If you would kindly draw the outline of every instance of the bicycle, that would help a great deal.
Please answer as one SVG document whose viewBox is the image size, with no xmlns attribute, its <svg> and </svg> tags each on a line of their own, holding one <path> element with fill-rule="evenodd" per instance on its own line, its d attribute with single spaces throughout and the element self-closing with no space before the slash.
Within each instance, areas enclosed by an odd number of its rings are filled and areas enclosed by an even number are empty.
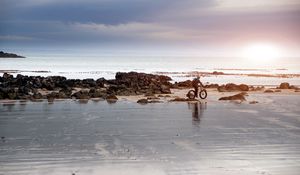
<svg viewBox="0 0 300 175">
<path fill-rule="evenodd" d="M 199 89 L 200 87 L 199 93 L 199 97 L 202 99 L 206 99 L 207 97 L 207 92 L 205 88 L 201 86 L 198 86 Z M 195 90 L 192 90 L 188 91 L 188 92 L 186 96 L 190 99 L 195 99 L 196 95 L 196 94 Z"/>
</svg>

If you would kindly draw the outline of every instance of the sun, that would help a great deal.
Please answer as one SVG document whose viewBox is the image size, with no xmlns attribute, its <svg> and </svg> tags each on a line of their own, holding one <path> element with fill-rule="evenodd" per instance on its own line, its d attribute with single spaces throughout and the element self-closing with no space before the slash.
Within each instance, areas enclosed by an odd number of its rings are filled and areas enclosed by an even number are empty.
<svg viewBox="0 0 300 175">
<path fill-rule="evenodd" d="M 255 44 L 251 44 L 247 46 L 246 46 L 242 49 L 242 53 L 243 57 L 250 59 L 248 60 L 264 62 L 265 61 L 272 61 L 280 57 L 280 52 L 279 48 L 274 45 L 270 44 L 262 43 L 257 43 Z"/>
</svg>

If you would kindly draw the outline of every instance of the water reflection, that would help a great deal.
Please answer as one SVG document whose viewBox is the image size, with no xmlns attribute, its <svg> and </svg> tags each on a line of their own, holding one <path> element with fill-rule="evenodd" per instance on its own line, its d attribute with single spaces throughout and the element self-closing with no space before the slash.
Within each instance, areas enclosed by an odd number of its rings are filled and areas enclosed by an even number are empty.
<svg viewBox="0 0 300 175">
<path fill-rule="evenodd" d="M 192 109 L 192 120 L 194 125 L 199 125 L 202 117 L 203 117 L 204 109 L 205 111 L 207 107 L 207 103 L 197 102 L 193 103 L 188 103 L 188 107 L 191 111 Z"/>
</svg>

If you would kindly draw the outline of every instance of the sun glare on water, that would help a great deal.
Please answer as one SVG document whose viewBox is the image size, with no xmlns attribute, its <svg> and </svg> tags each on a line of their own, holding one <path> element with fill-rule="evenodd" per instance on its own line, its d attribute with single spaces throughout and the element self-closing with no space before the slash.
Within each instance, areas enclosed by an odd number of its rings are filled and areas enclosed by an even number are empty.
<svg viewBox="0 0 300 175">
<path fill-rule="evenodd" d="M 252 61 L 261 62 L 270 61 L 274 61 L 278 58 L 280 57 L 280 53 L 279 48 L 273 45 L 269 44 L 253 44 L 245 47 L 242 51 L 242 53 L 243 57 L 247 58 Z"/>
</svg>

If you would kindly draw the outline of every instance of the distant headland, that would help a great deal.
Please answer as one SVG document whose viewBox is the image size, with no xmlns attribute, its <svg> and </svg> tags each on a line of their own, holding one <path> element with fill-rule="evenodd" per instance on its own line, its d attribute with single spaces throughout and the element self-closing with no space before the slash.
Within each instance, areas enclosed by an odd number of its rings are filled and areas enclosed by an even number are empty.
<svg viewBox="0 0 300 175">
<path fill-rule="evenodd" d="M 24 56 L 20 56 L 16 54 L 10 53 L 6 53 L 2 51 L 0 51 L 0 58 L 26 58 Z"/>
</svg>

